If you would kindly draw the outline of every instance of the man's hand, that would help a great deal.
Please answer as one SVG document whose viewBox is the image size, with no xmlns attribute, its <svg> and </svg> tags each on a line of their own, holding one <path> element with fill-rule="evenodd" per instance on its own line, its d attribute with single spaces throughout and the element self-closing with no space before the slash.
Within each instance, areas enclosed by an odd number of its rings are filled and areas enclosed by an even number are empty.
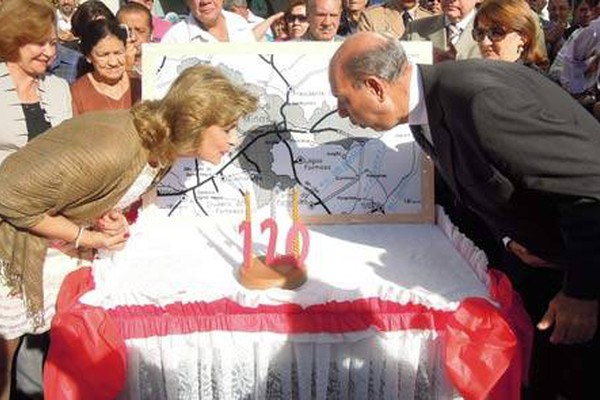
<svg viewBox="0 0 600 400">
<path fill-rule="evenodd" d="M 512 239 L 507 246 L 508 250 L 518 257 L 522 262 L 528 265 L 535 267 L 542 267 L 559 268 L 551 263 L 539 257 L 532 253 L 525 247 Z"/>
<path fill-rule="evenodd" d="M 541 330 L 546 330 L 554 325 L 552 333 L 550 337 L 550 342 L 557 344 L 568 344 L 583 343 L 591 340 L 596 333 L 598 321 L 598 300 L 585 300 L 573 298 L 559 292 L 551 301 L 545 314 L 536 327 Z"/>
<path fill-rule="evenodd" d="M 456 54 L 457 54 L 456 50 L 454 46 L 450 46 L 448 50 L 447 51 L 437 48 L 434 47 L 433 52 L 433 57 L 434 63 L 437 63 L 445 61 L 452 61 L 456 59 Z"/>
</svg>

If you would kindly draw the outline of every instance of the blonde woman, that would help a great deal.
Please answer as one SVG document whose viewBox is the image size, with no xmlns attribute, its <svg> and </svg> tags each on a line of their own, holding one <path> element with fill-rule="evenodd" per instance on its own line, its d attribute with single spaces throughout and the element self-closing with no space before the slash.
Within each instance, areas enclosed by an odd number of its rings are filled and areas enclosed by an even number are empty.
<svg viewBox="0 0 600 400">
<path fill-rule="evenodd" d="M 46 0 L 6 0 L 0 4 L 0 108 L 2 115 L 0 130 L 0 164 L 8 156 L 24 146 L 29 141 L 72 116 L 71 99 L 68 83 L 62 79 L 46 73 L 48 68 L 56 58 L 57 50 L 56 14 L 54 9 Z M 2 332 L 10 337 L 19 337 L 25 333 L 43 332 L 47 325 L 35 331 L 26 315 L 22 300 L 10 295 L 10 290 L 3 284 L 2 267 L 0 269 L 0 355 L 5 351 Z M 77 260 L 71 259 L 56 249 L 51 249 L 45 259 L 47 278 L 50 282 L 62 280 L 65 274 L 77 267 Z M 8 399 L 10 390 L 10 365 L 0 358 L 0 400 Z M 50 299 L 58 290 L 58 286 L 50 285 L 44 295 Z M 5 350 L 14 353 L 18 341 L 13 341 L 11 347 Z M 3 321 L 9 321 L 9 325 L 5 326 Z M 34 169 L 36 165 L 31 165 L 28 169 Z M 38 368 L 41 372 L 41 361 Z"/>
<path fill-rule="evenodd" d="M 156 183 L 179 156 L 195 156 L 217 165 L 237 139 L 237 120 L 256 109 L 256 98 L 233 84 L 214 67 L 198 66 L 186 70 L 179 76 L 163 100 L 141 102 L 129 110 L 116 110 L 83 114 L 59 125 L 7 158 L 0 167 L 0 265 L 5 287 L 14 296 L 19 296 L 35 328 L 43 320 L 45 282 L 42 273 L 42 263 L 50 241 L 68 242 L 76 249 L 118 249 L 123 246 L 129 235 L 126 221 L 116 210 L 125 208 Z M 19 337 L 0 330 L 0 347 L 7 350 L 0 360 L 1 365 L 10 365 Z M 8 328 L 10 321 L 0 320 L 0 329 Z"/>
</svg>

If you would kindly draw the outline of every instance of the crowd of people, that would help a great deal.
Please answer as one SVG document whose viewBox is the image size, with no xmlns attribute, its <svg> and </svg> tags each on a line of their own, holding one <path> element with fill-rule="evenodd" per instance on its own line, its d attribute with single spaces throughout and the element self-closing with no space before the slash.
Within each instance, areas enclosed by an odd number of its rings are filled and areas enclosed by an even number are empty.
<svg viewBox="0 0 600 400">
<path fill-rule="evenodd" d="M 591 371 L 598 371 L 600 271 L 600 239 L 600 199 L 599 142 L 600 6 L 597 0 L 376 0 L 185 0 L 188 14 L 159 15 L 153 0 L 123 0 L 115 14 L 100 0 L 2 0 L 0 6 L 0 225 L 0 400 L 39 392 L 43 352 L 26 348 L 49 329 L 58 288 L 64 277 L 90 255 L 83 249 L 120 248 L 128 238 L 128 224 L 121 210 L 150 188 L 178 156 L 195 155 L 216 164 L 232 144 L 237 120 L 254 109 L 257 100 L 210 67 L 192 68 L 180 77 L 163 100 L 141 102 L 142 54 L 145 43 L 336 41 L 342 43 L 331 64 L 330 79 L 340 115 L 358 124 L 384 130 L 402 122 L 429 127 L 425 132 L 415 132 L 415 138 L 437 163 L 436 201 L 445 207 L 456 224 L 487 252 L 492 264 L 509 275 L 537 329 L 530 378 L 522 394 L 531 399 L 584 399 L 595 384 Z M 432 41 L 435 67 L 415 67 L 406 61 L 399 41 Z M 409 93 L 412 106 L 422 100 L 426 105 L 417 117 L 400 93 Z M 92 177 L 88 171 L 104 171 Z"/>
</svg>

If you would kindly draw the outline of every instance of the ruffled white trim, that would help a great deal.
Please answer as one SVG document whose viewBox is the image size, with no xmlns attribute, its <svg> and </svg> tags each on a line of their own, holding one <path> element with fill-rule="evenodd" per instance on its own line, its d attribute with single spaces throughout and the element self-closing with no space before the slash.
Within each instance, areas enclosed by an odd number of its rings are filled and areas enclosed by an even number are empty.
<svg viewBox="0 0 600 400">
<path fill-rule="evenodd" d="M 451 221 L 441 206 L 436 206 L 436 223 L 444 233 L 448 237 L 452 244 L 464 258 L 482 282 L 489 288 L 490 282 L 488 272 L 489 261 L 485 253 L 474 244 L 472 240 L 463 234 Z"/>
</svg>

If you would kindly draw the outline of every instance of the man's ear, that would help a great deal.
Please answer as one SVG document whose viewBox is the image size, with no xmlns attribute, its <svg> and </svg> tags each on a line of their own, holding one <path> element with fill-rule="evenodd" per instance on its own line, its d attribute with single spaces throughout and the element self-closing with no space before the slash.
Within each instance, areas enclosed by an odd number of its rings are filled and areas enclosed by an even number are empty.
<svg viewBox="0 0 600 400">
<path fill-rule="evenodd" d="M 376 97 L 379 102 L 383 101 L 385 96 L 384 91 L 384 87 L 383 82 L 380 78 L 373 76 L 365 78 L 364 83 L 365 87 Z"/>
</svg>

